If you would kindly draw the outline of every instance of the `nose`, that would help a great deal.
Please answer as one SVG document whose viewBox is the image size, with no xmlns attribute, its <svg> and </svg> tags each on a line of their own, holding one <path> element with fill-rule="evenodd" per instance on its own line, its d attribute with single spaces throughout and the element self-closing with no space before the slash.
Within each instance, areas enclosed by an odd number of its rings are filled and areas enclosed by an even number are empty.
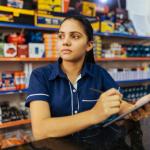
<svg viewBox="0 0 150 150">
<path fill-rule="evenodd" d="M 71 46 L 71 42 L 69 37 L 67 35 L 63 40 L 63 46 Z"/>
</svg>

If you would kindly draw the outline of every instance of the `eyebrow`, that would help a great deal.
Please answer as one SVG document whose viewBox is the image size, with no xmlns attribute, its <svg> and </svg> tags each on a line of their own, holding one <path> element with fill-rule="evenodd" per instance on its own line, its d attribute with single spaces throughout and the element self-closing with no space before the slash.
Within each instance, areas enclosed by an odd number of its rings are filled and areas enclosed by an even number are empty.
<svg viewBox="0 0 150 150">
<path fill-rule="evenodd" d="M 69 33 L 77 33 L 82 35 L 82 33 L 77 31 L 72 31 Z M 60 33 L 64 33 L 66 32 L 60 31 L 57 32 Z"/>
</svg>

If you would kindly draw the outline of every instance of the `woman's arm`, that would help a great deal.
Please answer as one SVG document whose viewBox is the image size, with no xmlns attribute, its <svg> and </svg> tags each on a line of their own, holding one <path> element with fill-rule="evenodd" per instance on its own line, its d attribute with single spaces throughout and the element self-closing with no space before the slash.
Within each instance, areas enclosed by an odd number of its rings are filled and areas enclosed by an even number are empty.
<svg viewBox="0 0 150 150">
<path fill-rule="evenodd" d="M 77 132 L 90 126 L 98 123 L 103 121 L 109 117 L 110 116 L 119 112 L 120 108 L 120 101 L 121 97 L 119 93 L 115 90 L 111 89 L 101 95 L 95 106 L 90 110 L 79 113 L 71 116 L 57 117 L 51 117 L 51 111 L 48 103 L 44 101 L 34 101 L 30 102 L 30 108 L 32 125 L 32 129 L 35 139 L 41 139 L 49 137 L 60 137 L 68 135 Z"/>
<path fill-rule="evenodd" d="M 49 137 L 60 137 L 68 135 L 81 130 L 92 125 L 93 125 L 93 121 L 91 115 L 90 116 L 90 111 L 86 111 L 72 116 L 56 117 L 52 118 L 50 112 L 49 104 L 47 102 L 43 101 L 34 101 L 30 103 L 30 109 L 32 125 L 32 129 L 35 139 L 41 139 Z"/>
</svg>

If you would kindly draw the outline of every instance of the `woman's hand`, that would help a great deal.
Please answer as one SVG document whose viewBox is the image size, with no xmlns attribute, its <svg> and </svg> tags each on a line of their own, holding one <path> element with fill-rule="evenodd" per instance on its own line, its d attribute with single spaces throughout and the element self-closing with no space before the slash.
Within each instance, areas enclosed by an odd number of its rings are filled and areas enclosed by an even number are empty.
<svg viewBox="0 0 150 150">
<path fill-rule="evenodd" d="M 98 100 L 94 107 L 91 110 L 92 114 L 94 117 L 95 124 L 101 122 L 105 120 L 112 115 L 119 113 L 120 109 L 121 102 L 122 96 L 116 89 L 111 89 L 107 91 L 102 94 L 101 95 Z"/>
<path fill-rule="evenodd" d="M 150 116 L 150 103 L 147 104 L 142 107 L 144 108 L 141 108 L 136 111 L 132 113 L 132 115 L 131 119 L 135 120 L 136 121 L 147 117 Z M 144 102 L 150 100 L 150 94 L 149 94 L 147 95 L 146 95 L 139 99 L 134 105 L 136 106 L 140 105 Z"/>
</svg>

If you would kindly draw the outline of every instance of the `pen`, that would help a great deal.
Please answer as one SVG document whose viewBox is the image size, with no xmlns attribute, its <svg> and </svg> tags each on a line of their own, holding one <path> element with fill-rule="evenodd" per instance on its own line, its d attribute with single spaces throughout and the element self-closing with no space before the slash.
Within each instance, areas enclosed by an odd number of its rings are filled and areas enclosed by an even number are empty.
<svg viewBox="0 0 150 150">
<path fill-rule="evenodd" d="M 98 89 L 92 88 L 89 89 L 91 90 L 101 94 L 105 92 Z M 118 91 L 120 92 L 120 87 L 118 87 Z"/>
<path fill-rule="evenodd" d="M 105 92 L 98 89 L 92 88 L 89 89 L 93 91 L 101 94 Z M 128 102 L 132 102 L 132 100 L 125 98 L 122 99 Z M 118 87 L 118 91 L 120 92 L 120 87 Z"/>
</svg>

